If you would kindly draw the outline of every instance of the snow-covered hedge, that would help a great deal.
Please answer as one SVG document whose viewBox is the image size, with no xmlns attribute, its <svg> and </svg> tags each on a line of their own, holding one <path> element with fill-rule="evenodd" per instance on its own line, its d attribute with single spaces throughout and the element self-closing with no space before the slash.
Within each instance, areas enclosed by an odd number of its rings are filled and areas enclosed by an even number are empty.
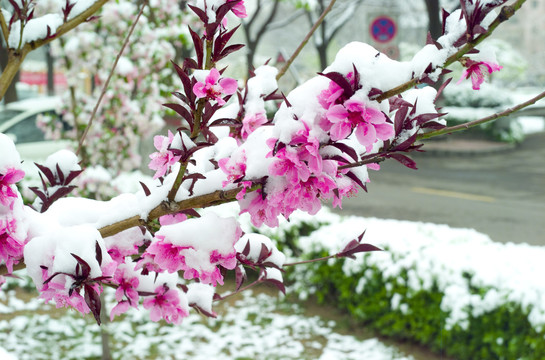
<svg viewBox="0 0 545 360">
<path fill-rule="evenodd" d="M 514 103 L 512 91 L 492 85 L 493 84 L 483 83 L 479 92 L 474 97 L 472 93 L 473 89 L 465 84 L 460 84 L 446 88 L 443 94 L 443 107 L 441 111 L 447 114 L 445 118 L 450 126 L 456 125 L 488 116 L 507 108 Z M 485 123 L 476 128 L 492 138 L 501 141 L 512 143 L 517 143 L 524 140 L 524 134 L 521 123 L 515 118 L 505 118 L 491 123 Z"/>
<path fill-rule="evenodd" d="M 297 228 L 311 228 L 326 220 L 330 223 L 306 236 L 291 240 L 306 254 L 314 257 L 332 254 L 341 250 L 346 242 L 366 231 L 363 241 L 380 247 L 386 251 L 369 253 L 354 260 L 342 259 L 316 263 L 296 268 L 292 276 L 295 281 L 294 287 L 302 297 L 313 295 L 321 302 L 333 303 L 382 334 L 421 343 L 439 352 L 462 359 L 545 359 L 545 288 L 542 275 L 545 271 L 545 248 L 521 244 L 502 244 L 491 241 L 487 236 L 470 229 L 454 229 L 441 225 L 355 217 L 342 217 L 322 211 L 318 219 L 297 219 L 280 226 L 280 233 L 298 234 Z"/>
</svg>

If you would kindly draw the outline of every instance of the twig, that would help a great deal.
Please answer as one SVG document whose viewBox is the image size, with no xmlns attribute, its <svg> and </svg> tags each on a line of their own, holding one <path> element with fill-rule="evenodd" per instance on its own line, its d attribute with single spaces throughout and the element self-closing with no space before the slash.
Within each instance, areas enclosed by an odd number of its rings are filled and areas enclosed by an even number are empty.
<svg viewBox="0 0 545 360">
<path fill-rule="evenodd" d="M 6 48 L 8 48 L 9 30 L 3 14 L 1 10 L 0 11 L 0 28 L 3 34 L 4 39 L 6 44 Z"/>
<path fill-rule="evenodd" d="M 48 38 L 26 43 L 20 51 L 16 51 L 13 49 L 9 49 L 9 44 L 5 44 L 8 46 L 9 57 L 8 64 L 0 76 L 0 99 L 3 98 L 8 87 L 13 80 L 27 54 L 33 50 L 52 41 L 68 32 L 80 24 L 84 22 L 103 6 L 108 0 L 98 0 L 79 15 L 58 27 L 55 34 Z"/>
<path fill-rule="evenodd" d="M 340 166 L 337 168 L 340 170 L 357 167 L 364 165 L 370 164 L 379 163 L 385 160 L 386 159 L 383 154 L 373 154 L 375 155 L 365 157 L 360 160 L 361 161 Z"/>
<path fill-rule="evenodd" d="M 499 118 L 507 116 L 520 110 L 531 105 L 544 98 L 545 98 L 545 91 L 528 100 L 513 107 L 486 117 L 476 120 L 462 124 L 433 131 L 427 133 L 421 134 L 417 137 L 417 140 L 426 139 L 467 129 L 495 120 Z"/>
<path fill-rule="evenodd" d="M 291 65 L 298 56 L 299 54 L 306 45 L 314 33 L 322 23 L 327 14 L 332 10 L 334 4 L 335 4 L 336 0 L 331 0 L 329 5 L 323 12 L 311 29 L 304 39 L 300 44 L 293 54 L 276 76 L 276 81 L 283 77 Z"/>
<path fill-rule="evenodd" d="M 98 108 L 105 94 L 118 62 L 123 53 L 136 26 L 145 8 L 149 1 L 144 1 L 138 14 L 128 33 L 126 38 L 123 44 L 121 49 L 117 55 L 111 70 L 105 83 L 104 86 L 91 115 L 89 122 L 79 142 L 78 148 L 76 152 L 78 156 L 80 152 L 86 137 L 91 126 L 94 118 L 98 110 Z"/>
<path fill-rule="evenodd" d="M 214 299 L 214 301 L 221 301 L 233 296 L 237 294 L 247 290 L 254 286 L 263 282 L 264 282 L 264 279 L 258 278 L 258 279 L 251 283 L 233 292 L 223 296 L 220 295 L 220 296 Z"/>
<path fill-rule="evenodd" d="M 299 262 L 286 263 L 283 265 L 284 267 L 289 266 L 294 266 L 298 265 L 311 263 L 328 260 L 332 258 L 334 258 L 338 257 L 338 254 L 334 254 L 326 257 L 312 259 L 308 260 L 298 261 Z"/>
<path fill-rule="evenodd" d="M 502 23 L 507 20 L 515 14 L 526 0 L 518 0 L 513 5 L 505 6 L 501 9 L 499 14 L 493 22 L 489 25 L 487 32 L 480 35 L 473 40 L 467 43 L 454 54 L 449 57 L 442 66 L 442 68 L 446 68 L 458 60 L 491 35 L 496 28 Z M 374 100 L 381 102 L 391 97 L 402 93 L 410 89 L 419 84 L 420 80 L 419 78 L 414 78 L 409 81 L 383 93 Z"/>
</svg>

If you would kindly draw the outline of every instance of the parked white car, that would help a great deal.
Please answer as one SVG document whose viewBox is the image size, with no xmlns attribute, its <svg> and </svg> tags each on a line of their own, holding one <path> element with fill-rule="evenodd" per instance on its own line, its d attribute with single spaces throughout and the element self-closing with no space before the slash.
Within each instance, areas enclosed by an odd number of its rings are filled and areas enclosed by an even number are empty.
<svg viewBox="0 0 545 360">
<path fill-rule="evenodd" d="M 70 141 L 60 140 L 46 140 L 42 131 L 36 124 L 37 119 L 40 114 L 52 116 L 59 121 L 63 121 L 55 111 L 60 102 L 59 97 L 40 97 L 11 103 L 0 108 L 0 132 L 9 136 L 14 142 L 24 162 L 32 164 L 34 162 L 43 162 L 48 156 L 57 151 L 68 147 Z"/>
</svg>

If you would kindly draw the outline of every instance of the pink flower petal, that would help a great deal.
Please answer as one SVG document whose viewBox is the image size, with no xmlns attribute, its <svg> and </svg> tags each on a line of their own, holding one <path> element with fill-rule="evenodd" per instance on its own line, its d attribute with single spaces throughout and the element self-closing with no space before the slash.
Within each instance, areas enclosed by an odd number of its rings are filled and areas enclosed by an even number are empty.
<svg viewBox="0 0 545 360">
<path fill-rule="evenodd" d="M 365 123 L 360 123 L 362 124 L 359 124 L 355 132 L 357 138 L 360 143 L 361 144 L 366 147 L 373 145 L 375 142 L 377 137 L 375 127 L 374 125 Z"/>
</svg>

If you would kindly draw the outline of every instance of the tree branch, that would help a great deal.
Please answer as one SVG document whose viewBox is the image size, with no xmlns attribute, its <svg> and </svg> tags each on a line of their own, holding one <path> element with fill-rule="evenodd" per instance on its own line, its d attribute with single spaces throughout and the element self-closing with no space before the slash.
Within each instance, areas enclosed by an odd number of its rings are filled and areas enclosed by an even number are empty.
<svg viewBox="0 0 545 360">
<path fill-rule="evenodd" d="M 279 72 L 276 77 L 277 81 L 278 80 L 283 77 L 286 72 L 302 50 L 306 45 L 314 33 L 318 28 L 321 24 L 326 16 L 331 10 L 336 1 L 337 0 L 331 0 L 329 5 L 323 12 L 314 25 L 290 58 Z"/>
<path fill-rule="evenodd" d="M 0 8 L 0 28 L 3 34 L 4 39 L 6 44 L 6 48 L 8 47 L 9 31 L 7 24 L 4 17 L 3 13 Z"/>
<path fill-rule="evenodd" d="M 97 0 L 96 2 L 80 14 L 58 27 L 56 33 L 49 38 L 45 39 L 40 39 L 36 41 L 25 44 L 23 50 L 28 52 L 48 43 L 63 35 L 73 29 L 79 25 L 84 22 L 101 8 L 108 0 Z"/>
<path fill-rule="evenodd" d="M 177 202 L 162 202 L 149 212 L 147 219 L 143 219 L 138 216 L 134 216 L 128 219 L 123 220 L 99 229 L 102 237 L 108 237 L 133 227 L 139 226 L 153 220 L 157 219 L 162 216 L 172 214 L 178 213 L 184 210 L 199 208 L 203 208 L 229 202 L 236 200 L 236 195 L 243 189 L 238 188 L 224 191 L 220 190 L 208 194 L 197 196 Z M 246 192 L 254 191 L 262 187 L 260 185 L 255 185 Z"/>
<path fill-rule="evenodd" d="M 22 54 L 18 56 L 14 54 L 14 52 L 12 49 L 8 49 L 8 61 L 6 66 L 3 70 L 2 74 L 0 76 L 0 100 L 3 98 L 9 87 L 16 75 L 19 70 L 22 63 L 24 59 L 24 55 Z"/>
<path fill-rule="evenodd" d="M 286 26 L 290 24 L 296 19 L 303 15 L 305 11 L 301 9 L 297 10 L 287 17 L 285 19 L 276 21 L 267 25 L 267 30 L 272 30 L 285 27 Z"/>
<path fill-rule="evenodd" d="M 496 28 L 502 23 L 507 20 L 515 14 L 526 0 L 517 0 L 514 4 L 505 6 L 501 9 L 499 14 L 496 18 L 490 25 L 487 32 L 476 37 L 474 40 L 467 43 L 454 54 L 449 57 L 441 67 L 445 68 L 457 61 L 466 54 L 491 35 Z M 420 83 L 420 78 L 414 78 L 409 81 L 383 93 L 374 100 L 381 102 L 391 97 L 402 93 L 414 87 Z"/>
<path fill-rule="evenodd" d="M 79 15 L 58 27 L 56 33 L 47 39 L 41 39 L 28 43 L 27 42 L 19 52 L 8 48 L 9 56 L 8 64 L 0 76 L 0 101 L 4 96 L 8 87 L 11 83 L 27 54 L 33 50 L 52 41 L 68 32 L 80 24 L 84 22 L 104 5 L 108 0 L 98 0 Z M 2 25 L 2 30 L 4 33 L 4 25 Z M 2 13 L 2 18 L 6 23 Z"/>
<path fill-rule="evenodd" d="M 426 139 L 467 129 L 495 120 L 499 118 L 507 116 L 520 110 L 531 105 L 544 98 L 545 98 L 545 91 L 528 100 L 513 107 L 486 117 L 476 120 L 462 124 L 433 131 L 427 133 L 421 134 L 417 137 L 417 140 Z"/>
<path fill-rule="evenodd" d="M 249 32 L 254 22 L 261 11 L 261 5 L 262 7 L 261 0 L 258 0 L 258 2 L 256 6 L 256 9 L 254 13 L 248 22 L 243 22 L 243 27 L 247 28 Z"/>
<path fill-rule="evenodd" d="M 268 30 L 270 22 L 273 20 L 276 15 L 278 8 L 280 0 L 274 0 L 274 3 L 272 8 L 268 16 L 263 25 L 257 32 L 255 37 L 254 40 L 258 43 L 260 39 L 267 30 Z"/>
<path fill-rule="evenodd" d="M 102 90 L 95 106 L 92 113 L 88 124 L 79 142 L 78 148 L 76 152 L 77 156 L 80 152 L 84 142 L 97 112 L 100 104 L 105 94 L 109 84 L 119 60 L 123 53 L 138 22 L 145 8 L 149 1 L 145 0 L 143 3 L 139 12 L 136 17 L 134 22 L 131 27 L 126 37 L 121 49 L 117 55 L 111 70 L 105 82 Z"/>
</svg>

